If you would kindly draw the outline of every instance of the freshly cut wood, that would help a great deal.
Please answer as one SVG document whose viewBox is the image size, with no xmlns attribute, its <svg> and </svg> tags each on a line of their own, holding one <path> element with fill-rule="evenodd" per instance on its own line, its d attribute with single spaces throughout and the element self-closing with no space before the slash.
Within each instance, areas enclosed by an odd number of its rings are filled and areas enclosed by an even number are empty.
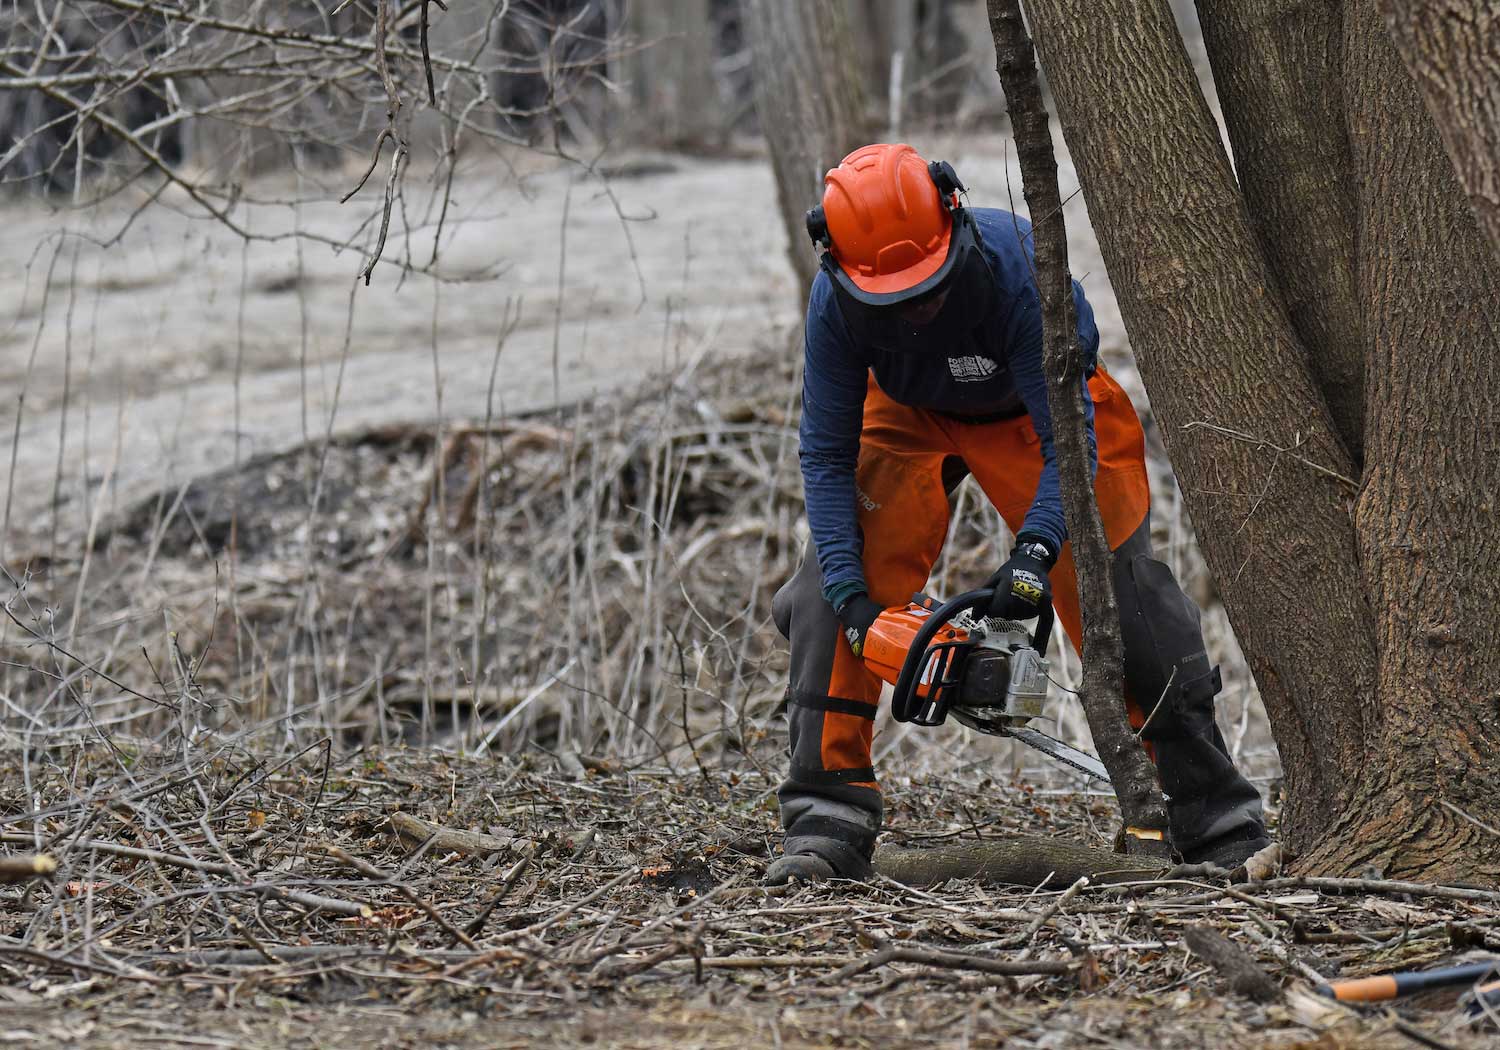
<svg viewBox="0 0 1500 1050">
<path fill-rule="evenodd" d="M 929 849 L 882 847 L 875 853 L 875 871 L 905 885 L 930 886 L 952 879 L 974 879 L 988 884 L 1066 887 L 1085 876 L 1092 882 L 1108 884 L 1154 878 L 1169 870 L 1166 862 L 1139 856 L 1128 856 L 1101 849 L 1041 836 L 1019 836 L 970 844 L 951 844 Z"/>
</svg>

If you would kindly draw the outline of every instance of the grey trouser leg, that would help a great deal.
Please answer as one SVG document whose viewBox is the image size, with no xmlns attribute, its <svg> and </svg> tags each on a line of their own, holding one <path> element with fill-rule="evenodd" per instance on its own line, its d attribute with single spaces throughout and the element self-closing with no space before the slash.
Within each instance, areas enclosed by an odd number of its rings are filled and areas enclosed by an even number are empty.
<svg viewBox="0 0 1500 1050">
<path fill-rule="evenodd" d="M 1120 611 L 1127 690 L 1148 718 L 1141 736 L 1153 745 L 1158 776 L 1168 800 L 1173 845 L 1188 861 L 1213 852 L 1216 845 L 1265 838 L 1260 794 L 1235 768 L 1214 718 L 1214 699 L 1221 686 L 1218 668 L 1210 664 L 1202 634 L 1199 609 L 1183 592 L 1167 566 L 1152 556 L 1148 519 L 1113 555 L 1112 574 Z"/>
<path fill-rule="evenodd" d="M 846 674 L 842 688 L 834 685 L 834 666 L 838 646 L 848 647 L 834 612 L 822 595 L 822 581 L 816 558 L 809 547 L 798 571 L 773 598 L 773 620 L 790 643 L 791 661 L 787 698 L 790 770 L 779 792 L 786 854 L 814 853 L 829 861 L 841 875 L 864 875 L 882 819 L 883 806 L 870 759 L 870 737 L 879 697 L 878 683 L 855 682 Z M 864 694 L 839 696 L 839 692 Z"/>
</svg>

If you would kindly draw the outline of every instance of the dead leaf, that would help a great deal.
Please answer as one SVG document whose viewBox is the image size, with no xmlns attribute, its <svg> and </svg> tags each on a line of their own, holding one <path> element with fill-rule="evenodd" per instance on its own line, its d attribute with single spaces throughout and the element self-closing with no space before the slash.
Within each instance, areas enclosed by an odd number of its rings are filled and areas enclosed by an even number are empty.
<svg viewBox="0 0 1500 1050">
<path fill-rule="evenodd" d="M 80 897 L 89 892 L 97 892 L 105 889 L 109 886 L 109 882 L 101 881 L 87 883 L 80 881 L 68 881 L 65 887 L 65 892 L 71 897 Z"/>
</svg>

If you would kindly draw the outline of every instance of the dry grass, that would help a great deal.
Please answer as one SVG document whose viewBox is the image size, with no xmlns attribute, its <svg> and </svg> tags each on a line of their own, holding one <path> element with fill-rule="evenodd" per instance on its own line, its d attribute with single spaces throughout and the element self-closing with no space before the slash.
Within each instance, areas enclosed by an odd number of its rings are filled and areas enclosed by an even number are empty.
<svg viewBox="0 0 1500 1050">
<path fill-rule="evenodd" d="M 55 562 L 34 558 L 6 602 L 0 687 L 13 701 L 0 715 L 0 728 L 17 740 L 66 740 L 96 725 L 148 739 L 181 722 L 231 734 L 277 721 L 287 747 L 330 734 L 344 744 L 405 741 L 466 753 L 535 744 L 687 767 L 746 769 L 769 731 L 784 687 L 784 651 L 769 618 L 770 596 L 793 571 L 806 541 L 796 463 L 796 375 L 788 354 L 770 353 L 700 367 L 621 398 L 561 414 L 436 427 L 391 427 L 253 462 L 239 473 L 205 477 L 121 514 L 86 555 Z M 1263 784 L 1279 773 L 1258 698 L 1211 591 L 1164 460 L 1154 460 L 1157 548 L 1205 605 L 1208 644 L 1226 670 L 1222 720 L 1237 757 Z M 1010 544 L 1007 528 L 971 482 L 957 491 L 949 541 L 928 589 L 953 594 L 987 575 Z M 989 758 L 1019 773 L 1024 756 L 955 728 L 933 733 L 882 722 L 876 756 L 939 772 Z M 1068 692 L 1080 670 L 1069 648 L 1058 644 L 1052 713 L 1060 736 L 1088 745 L 1083 713 Z"/>
</svg>

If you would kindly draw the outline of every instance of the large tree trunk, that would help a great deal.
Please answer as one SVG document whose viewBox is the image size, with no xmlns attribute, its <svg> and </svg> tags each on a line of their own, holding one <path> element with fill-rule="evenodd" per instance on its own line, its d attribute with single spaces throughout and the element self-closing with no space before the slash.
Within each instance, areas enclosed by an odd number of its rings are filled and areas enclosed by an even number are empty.
<svg viewBox="0 0 1500 1050">
<path fill-rule="evenodd" d="M 1331 823 L 1364 752 L 1376 661 L 1349 510 L 1351 464 L 1266 265 L 1166 0 L 1034 0 L 1028 11 L 1129 334 L 1205 556 L 1265 700 L 1286 771 L 1288 802 L 1283 815 L 1283 838 L 1303 848 Z"/>
<path fill-rule="evenodd" d="M 1110 553 L 1093 491 L 1088 432 L 1081 393 L 1085 380 L 1084 361 L 1077 341 L 1074 291 L 1068 263 L 1067 237 L 1048 113 L 1043 103 L 1031 42 L 1024 25 L 1018 0 L 988 0 L 988 11 L 997 57 L 997 70 L 1004 89 L 1023 178 L 1023 193 L 1033 220 L 1035 278 L 1042 307 L 1047 387 L 1065 515 L 1076 563 L 1083 618 L 1083 674 L 1078 693 L 1097 749 L 1116 792 L 1126 829 L 1126 851 L 1169 856 L 1167 808 L 1152 766 L 1129 724 L 1123 698 L 1123 650 L 1117 602 L 1111 582 Z"/>
<path fill-rule="evenodd" d="M 1197 8 L 1216 87 L 1234 151 L 1237 174 L 1253 226 L 1299 337 L 1308 349 L 1313 375 L 1357 468 L 1362 456 L 1364 421 L 1363 356 L 1360 315 L 1355 298 L 1354 192 L 1350 182 L 1347 138 L 1344 131 L 1341 89 L 1341 0 L 1198 0 Z"/>
<path fill-rule="evenodd" d="M 1350 0 L 1347 37 L 1349 127 L 1359 196 L 1360 298 L 1365 314 L 1370 388 L 1366 476 L 1356 513 L 1365 583 L 1372 604 L 1379 657 L 1377 732 L 1371 737 L 1369 770 L 1330 839 L 1309 861 L 1327 868 L 1376 867 L 1392 878 L 1500 881 L 1500 837 L 1474 823 L 1500 826 L 1500 547 L 1500 437 L 1490 379 L 1500 358 L 1500 267 L 1469 208 L 1428 113 L 1369 0 Z"/>
<path fill-rule="evenodd" d="M 798 279 L 798 298 L 803 301 L 816 271 L 816 259 L 804 224 L 805 211 L 820 201 L 823 175 L 850 151 L 866 143 L 869 135 L 860 73 L 842 0 L 741 0 L 755 62 L 758 117 L 771 151 L 781 213 L 788 233 L 790 259 Z"/>
<path fill-rule="evenodd" d="M 1500 256 L 1500 9 L 1490 0 L 1378 0 L 1391 35 L 1420 88 L 1469 199 L 1486 232 L 1492 250 Z"/>
</svg>

